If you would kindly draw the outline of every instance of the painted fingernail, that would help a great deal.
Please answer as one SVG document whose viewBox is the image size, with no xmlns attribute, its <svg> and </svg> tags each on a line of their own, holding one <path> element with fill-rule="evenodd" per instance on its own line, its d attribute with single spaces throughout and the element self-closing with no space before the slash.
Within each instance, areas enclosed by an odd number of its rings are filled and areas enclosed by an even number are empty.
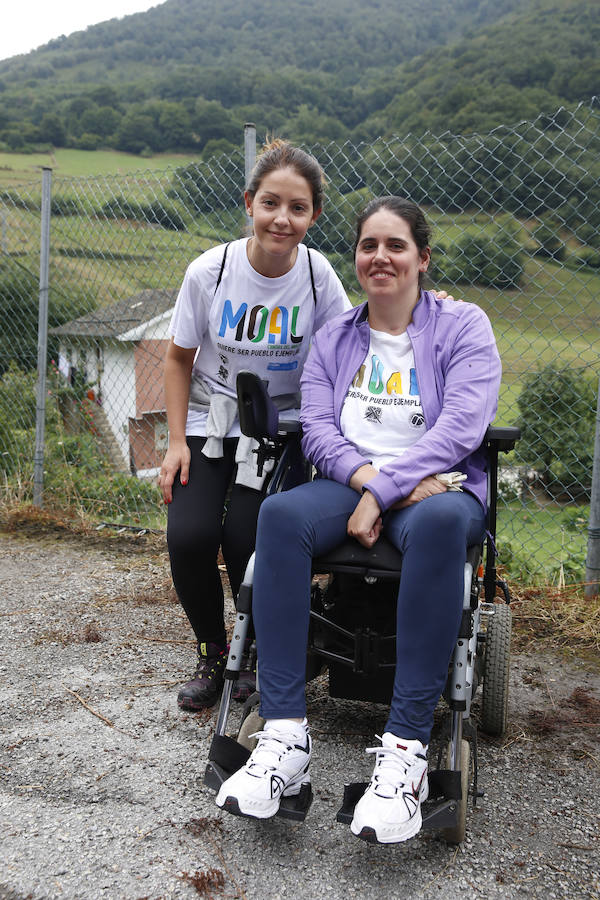
<svg viewBox="0 0 600 900">
<path fill-rule="evenodd" d="M 187 485 L 187 479 L 181 479 L 181 483 L 183 486 Z"/>
</svg>

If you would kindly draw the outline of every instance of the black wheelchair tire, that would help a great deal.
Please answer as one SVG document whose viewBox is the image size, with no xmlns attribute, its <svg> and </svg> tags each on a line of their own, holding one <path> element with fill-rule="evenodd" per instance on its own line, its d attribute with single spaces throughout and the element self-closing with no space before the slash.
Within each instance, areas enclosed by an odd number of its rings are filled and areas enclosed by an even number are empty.
<svg viewBox="0 0 600 900">
<path fill-rule="evenodd" d="M 462 739 L 461 744 L 460 762 L 461 782 L 461 799 L 457 802 L 459 803 L 457 824 L 453 827 L 441 830 L 441 835 L 446 842 L 450 844 L 459 844 L 463 842 L 466 834 L 466 824 L 468 804 L 469 790 L 471 779 L 471 763 L 470 744 L 466 739 Z M 446 751 L 446 768 L 451 769 L 451 744 L 449 741 Z"/>
<path fill-rule="evenodd" d="M 488 623 L 486 633 L 481 716 L 481 728 L 487 734 L 498 737 L 503 735 L 506 729 L 508 709 L 511 634 L 512 628 L 512 614 L 509 606 L 505 604 L 494 604 L 494 612 Z"/>
</svg>

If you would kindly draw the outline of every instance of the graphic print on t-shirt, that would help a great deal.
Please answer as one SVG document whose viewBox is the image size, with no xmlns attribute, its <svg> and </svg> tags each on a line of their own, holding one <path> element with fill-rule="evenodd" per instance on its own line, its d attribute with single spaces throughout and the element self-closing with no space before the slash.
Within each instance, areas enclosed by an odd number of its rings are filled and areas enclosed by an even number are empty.
<svg viewBox="0 0 600 900">
<path fill-rule="evenodd" d="M 356 374 L 348 390 L 341 415 L 341 427 L 346 438 L 377 467 L 399 456 L 418 439 L 426 430 L 411 342 L 407 334 L 391 335 L 371 330 L 371 338 L 368 356 Z"/>
<path fill-rule="evenodd" d="M 235 332 L 233 339 L 239 343 L 243 340 L 245 330 L 249 341 L 260 344 L 264 339 L 268 319 L 269 323 L 267 338 L 267 344 L 288 344 L 288 324 L 290 324 L 289 333 L 290 342 L 295 345 L 303 340 L 303 336 L 295 334 L 299 309 L 298 305 L 292 306 L 291 313 L 286 306 L 277 306 L 269 313 L 267 306 L 255 305 L 249 312 L 247 303 L 243 302 L 234 310 L 231 300 L 226 299 L 223 308 L 221 322 L 218 333 L 221 338 L 228 336 L 228 331 Z"/>
<path fill-rule="evenodd" d="M 289 308 L 281 303 L 270 310 L 266 305 L 256 304 L 251 307 L 246 301 L 235 304 L 228 298 L 224 300 L 217 335 L 224 342 L 217 341 L 217 347 L 230 353 L 256 357 L 260 356 L 269 357 L 266 370 L 275 372 L 292 371 L 299 367 L 298 352 L 304 336 L 297 333 L 300 306 L 296 304 Z M 220 375 L 220 380 L 226 382 L 227 378 Z M 247 345 L 261 345 L 254 348 Z"/>
</svg>

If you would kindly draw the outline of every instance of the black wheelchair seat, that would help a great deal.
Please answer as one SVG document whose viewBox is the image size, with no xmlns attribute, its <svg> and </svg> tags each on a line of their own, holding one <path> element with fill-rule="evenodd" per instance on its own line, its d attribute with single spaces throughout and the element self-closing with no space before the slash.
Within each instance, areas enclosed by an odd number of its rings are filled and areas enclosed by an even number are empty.
<svg viewBox="0 0 600 900">
<path fill-rule="evenodd" d="M 372 548 L 366 548 L 353 538 L 349 537 L 342 543 L 327 553 L 313 560 L 313 571 L 318 574 L 333 571 L 351 573 L 358 576 L 368 577 L 395 578 L 399 577 L 402 565 L 402 553 L 382 535 Z"/>
</svg>

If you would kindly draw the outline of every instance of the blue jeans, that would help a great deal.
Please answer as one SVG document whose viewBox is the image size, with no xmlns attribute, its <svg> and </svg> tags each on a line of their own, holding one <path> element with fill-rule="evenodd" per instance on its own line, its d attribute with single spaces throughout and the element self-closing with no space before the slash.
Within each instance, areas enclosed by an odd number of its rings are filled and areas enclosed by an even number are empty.
<svg viewBox="0 0 600 900">
<path fill-rule="evenodd" d="M 397 606 L 397 653 L 394 686 L 389 718 L 385 730 L 404 738 L 429 742 L 434 710 L 445 684 L 449 662 L 458 634 L 462 612 L 466 547 L 481 541 L 485 530 L 485 513 L 478 501 L 467 492 L 445 492 L 384 516 L 384 534 L 404 554 Z M 305 717 L 305 675 L 310 603 L 311 559 L 329 551 L 345 540 L 347 522 L 359 499 L 357 491 L 336 482 L 321 479 L 268 498 L 262 505 L 258 523 L 253 595 L 253 613 L 260 669 L 261 715 L 268 719 Z"/>
</svg>

